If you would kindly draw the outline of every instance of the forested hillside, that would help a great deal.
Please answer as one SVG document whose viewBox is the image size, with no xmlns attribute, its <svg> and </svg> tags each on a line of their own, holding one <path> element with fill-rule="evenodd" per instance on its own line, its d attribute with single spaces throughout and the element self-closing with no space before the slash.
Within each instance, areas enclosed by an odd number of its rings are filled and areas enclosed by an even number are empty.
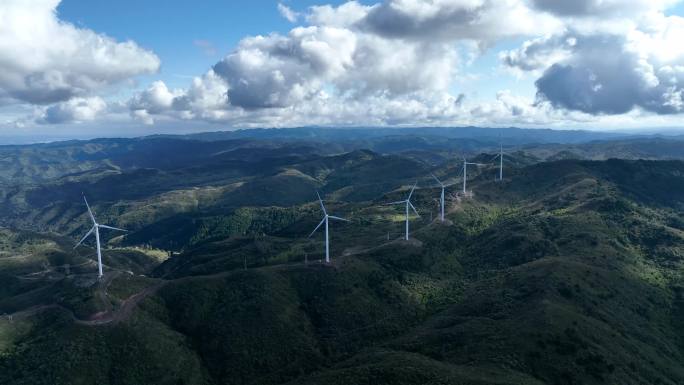
<svg viewBox="0 0 684 385">
<path fill-rule="evenodd" d="M 462 191 L 462 148 L 425 149 L 422 144 L 399 151 L 370 150 L 346 144 L 324 149 L 314 141 L 278 141 L 260 139 L 152 138 L 135 140 L 56 144 L 22 148 L 27 158 L 6 155 L 19 178 L 6 176 L 1 195 L 0 266 L 0 378 L 2 384 L 670 384 L 684 384 L 684 163 L 678 150 L 665 139 L 610 148 L 641 148 L 627 156 L 592 156 L 604 146 L 596 142 L 567 146 L 529 143 L 504 150 L 504 181 L 498 181 L 497 143 L 488 140 L 466 156 L 482 165 L 469 167 L 466 195 Z M 93 240 L 73 249 L 90 225 L 82 194 L 87 196 L 99 222 L 130 230 L 126 233 L 102 231 L 104 277 L 98 281 Z M 319 190 L 329 213 L 350 220 L 330 224 L 331 264 L 323 264 L 324 244 L 321 232 L 307 238 L 323 216 L 315 191 Z M 417 181 L 411 201 L 421 216 L 410 216 L 411 238 L 404 241 L 404 208 L 385 204 L 404 199 Z M 440 190 L 431 173 L 446 183 L 446 221 L 438 220 Z M 653 156 L 652 144 L 673 149 Z"/>
</svg>

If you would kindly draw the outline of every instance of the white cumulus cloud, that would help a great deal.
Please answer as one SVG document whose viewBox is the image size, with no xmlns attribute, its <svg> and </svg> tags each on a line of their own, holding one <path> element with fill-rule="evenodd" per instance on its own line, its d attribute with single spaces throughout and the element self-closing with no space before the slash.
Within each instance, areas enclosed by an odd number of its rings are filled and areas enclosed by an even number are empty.
<svg viewBox="0 0 684 385">
<path fill-rule="evenodd" d="M 158 70 L 160 62 L 157 56 L 131 41 L 119 42 L 107 36 L 59 20 L 55 12 L 60 0 L 3 0 L 0 4 L 0 100 L 6 103 L 21 102 L 36 104 L 47 104 L 66 101 L 72 98 L 87 96 L 93 92 L 140 74 L 152 73 Z"/>
<path fill-rule="evenodd" d="M 38 123 L 51 124 L 56 124 L 91 121 L 96 119 L 107 110 L 107 103 L 101 98 L 96 96 L 86 98 L 76 97 L 64 102 L 58 103 L 44 109 L 36 120 Z"/>
<path fill-rule="evenodd" d="M 558 108 L 598 115 L 625 114 L 637 108 L 657 114 L 678 114 L 684 112 L 682 101 L 684 94 L 684 49 L 678 42 L 684 41 L 684 19 L 677 16 L 665 16 L 661 14 L 651 14 L 623 33 L 614 33 L 598 31 L 585 32 L 570 30 L 562 34 L 528 41 L 519 49 L 501 54 L 504 65 L 524 71 L 543 71 L 536 83 L 538 99 L 547 101 Z"/>
<path fill-rule="evenodd" d="M 278 8 L 285 18 L 304 23 L 288 32 L 247 37 L 204 75 L 196 77 L 187 88 L 173 91 L 158 82 L 128 102 L 133 115 L 149 123 L 157 116 L 221 122 L 236 126 L 347 125 L 411 125 L 496 124 L 547 125 L 599 121 L 610 115 L 637 117 L 640 110 L 652 114 L 678 114 L 683 109 L 682 79 L 684 50 L 681 17 L 664 15 L 663 10 L 675 2 L 668 0 L 584 0 L 571 4 L 558 0 L 387 0 L 371 5 L 351 1 L 336 5 L 317 5 L 296 16 L 282 3 Z M 464 97 L 456 85 L 457 79 L 468 78 L 469 63 L 498 43 L 521 37 L 528 39 L 520 48 L 501 52 L 499 56 L 504 67 L 536 77 L 537 95 L 519 95 L 503 90 L 487 99 Z"/>
<path fill-rule="evenodd" d="M 294 11 L 289 7 L 285 5 L 282 3 L 278 3 L 277 7 L 280 14 L 287 20 L 292 23 L 295 23 L 298 19 L 300 15 L 299 13 Z"/>
<path fill-rule="evenodd" d="M 549 12 L 560 16 L 581 17 L 630 17 L 652 11 L 660 11 L 672 5 L 676 4 L 680 0 L 532 0 L 533 5 L 541 10 Z"/>
</svg>

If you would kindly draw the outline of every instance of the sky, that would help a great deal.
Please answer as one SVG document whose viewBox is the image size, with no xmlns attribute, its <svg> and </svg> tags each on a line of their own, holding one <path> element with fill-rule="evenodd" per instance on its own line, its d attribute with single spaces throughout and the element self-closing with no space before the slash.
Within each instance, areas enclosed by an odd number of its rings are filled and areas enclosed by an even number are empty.
<svg viewBox="0 0 684 385">
<path fill-rule="evenodd" d="M 684 103 L 684 4 L 677 0 L 509 0 L 246 1 L 206 0 L 200 2 L 148 0 L 1 0 L 0 5 L 0 142 L 24 137 L 39 141 L 75 137 L 132 136 L 159 133 L 181 133 L 255 127 L 336 126 L 463 126 L 622 130 L 682 128 Z"/>
</svg>

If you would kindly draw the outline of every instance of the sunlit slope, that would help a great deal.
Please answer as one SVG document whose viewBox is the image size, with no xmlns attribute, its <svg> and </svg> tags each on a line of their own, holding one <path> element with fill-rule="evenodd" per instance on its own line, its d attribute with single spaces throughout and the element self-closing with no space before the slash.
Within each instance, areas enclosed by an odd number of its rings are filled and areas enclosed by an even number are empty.
<svg viewBox="0 0 684 385">
<path fill-rule="evenodd" d="M 682 216 L 684 165 L 680 162 L 621 161 L 591 162 L 567 160 L 507 168 L 504 182 L 493 182 L 494 168 L 485 166 L 472 173 L 473 198 L 448 197 L 447 224 L 429 221 L 431 212 L 436 219 L 438 193 L 425 174 L 431 169 L 416 161 L 361 152 L 326 159 L 297 161 L 271 175 L 275 178 L 294 178 L 301 187 L 301 202 L 243 204 L 233 208 L 225 197 L 237 189 L 195 195 L 197 204 L 166 215 L 159 213 L 181 199 L 156 200 L 152 206 L 135 201 L 152 220 L 147 224 L 130 209 L 134 203 L 100 205 L 104 218 L 124 218 L 135 230 L 124 239 L 109 239 L 107 279 L 101 283 L 87 282 L 95 267 L 87 264 L 67 278 L 62 271 L 65 260 L 74 265 L 92 260 L 92 249 L 69 250 L 70 238 L 36 234 L 33 247 L 9 232 L 5 239 L 10 255 L 26 255 L 25 261 L 3 271 L 11 289 L 0 292 L 2 311 L 15 314 L 14 322 L 0 321 L 0 383 L 205 384 L 424 384 L 683 384 L 684 380 L 684 220 Z M 321 217 L 312 189 L 321 188 L 331 211 L 352 221 L 331 226 L 332 265 L 321 265 L 322 234 L 306 239 Z M 418 175 L 423 178 L 413 200 L 423 218 L 411 218 L 412 242 L 401 242 L 403 211 L 382 204 L 402 198 Z M 164 238 L 182 244 L 166 262 L 152 250 L 122 248 Z M 370 184 L 394 183 L 389 190 L 354 195 L 353 174 Z M 58 272 L 38 274 L 33 287 L 11 286 L 42 269 Z M 436 171 L 455 180 L 459 169 L 451 166 Z M 31 313 L 20 313 L 36 305 L 57 305 Z M 74 200 L 73 217 L 80 217 Z"/>
<path fill-rule="evenodd" d="M 423 177 L 430 168 L 419 161 L 401 157 L 381 155 L 367 151 L 358 151 L 352 153 L 327 157 L 317 156 L 303 161 L 301 157 L 266 157 L 254 162 L 234 160 L 208 165 L 170 170 L 149 169 L 135 170 L 74 180 L 65 178 L 34 186 L 17 187 L 4 201 L 0 208 L 4 215 L 0 221 L 11 227 L 28 228 L 38 231 L 52 231 L 76 237 L 86 231 L 87 220 L 81 195 L 86 193 L 101 221 L 130 230 L 129 244 L 147 243 L 166 249 L 179 250 L 202 236 L 203 227 L 239 214 L 238 210 L 247 207 L 285 207 L 298 206 L 314 200 L 316 189 L 339 200 L 363 201 L 380 198 L 388 191 Z M 174 234 L 168 234 L 167 229 L 172 229 Z"/>
</svg>

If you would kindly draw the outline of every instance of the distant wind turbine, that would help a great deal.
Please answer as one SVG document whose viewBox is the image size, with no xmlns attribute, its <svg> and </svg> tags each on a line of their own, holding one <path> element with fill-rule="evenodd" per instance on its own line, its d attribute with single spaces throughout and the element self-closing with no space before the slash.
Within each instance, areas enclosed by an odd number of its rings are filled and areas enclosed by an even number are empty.
<svg viewBox="0 0 684 385">
<path fill-rule="evenodd" d="M 470 165 L 482 165 L 479 163 L 467 162 L 466 158 L 464 156 L 463 161 L 463 194 L 465 198 L 466 193 L 467 181 L 467 166 Z"/>
<path fill-rule="evenodd" d="M 315 232 L 325 223 L 325 259 L 326 263 L 330 263 L 329 246 L 329 219 L 337 220 L 342 221 L 349 222 L 349 220 L 336 216 L 328 215 L 327 211 L 321 198 L 319 193 L 317 191 L 317 196 L 322 210 L 324 215 L 323 219 L 316 227 L 309 236 L 309 238 L 314 235 Z"/>
<path fill-rule="evenodd" d="M 500 152 L 494 158 L 495 160 L 498 156 L 499 160 L 499 176 L 498 181 L 502 181 L 503 179 L 503 160 L 504 156 L 503 153 L 503 149 L 501 139 L 500 142 Z"/>
<path fill-rule="evenodd" d="M 128 232 L 125 230 L 105 225 L 98 224 L 86 199 L 84 194 L 83 198 L 85 202 L 89 215 L 93 223 L 93 226 L 86 234 L 76 245 L 74 249 L 83 243 L 87 237 L 91 235 L 94 231 L 95 235 L 98 261 L 98 276 L 100 279 L 103 275 L 101 249 L 99 230 L 101 228 L 108 229 L 117 231 Z"/>
<path fill-rule="evenodd" d="M 452 185 L 446 185 L 439 180 L 433 173 L 432 176 L 437 182 L 441 187 L 440 204 L 440 218 L 441 222 L 444 222 L 445 218 L 445 188 Z"/>
<path fill-rule="evenodd" d="M 417 185 L 417 181 L 412 188 L 406 200 L 388 203 L 387 205 L 392 205 L 405 204 L 405 240 L 409 240 L 409 206 L 413 211 L 414 213 L 420 217 L 416 209 L 413 205 L 410 200 L 415 189 Z"/>
</svg>

